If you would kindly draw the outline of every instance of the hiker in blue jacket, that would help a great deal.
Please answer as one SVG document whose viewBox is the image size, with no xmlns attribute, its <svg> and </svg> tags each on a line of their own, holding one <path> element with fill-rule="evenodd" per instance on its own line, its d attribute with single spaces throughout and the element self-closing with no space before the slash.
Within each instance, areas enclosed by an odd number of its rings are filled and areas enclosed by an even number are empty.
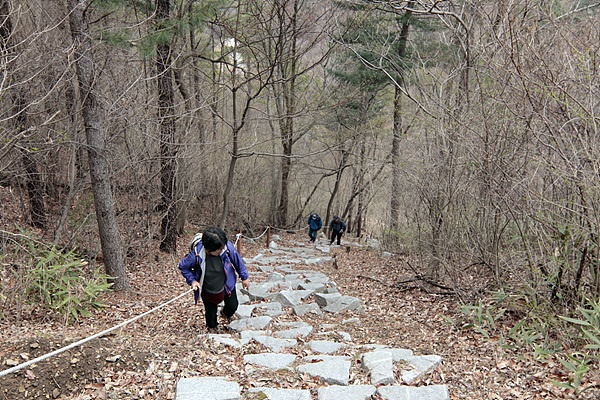
<svg viewBox="0 0 600 400">
<path fill-rule="evenodd" d="M 222 302 L 225 304 L 220 314 L 228 320 L 232 318 L 238 307 L 238 301 L 236 291 L 236 273 L 241 278 L 243 287 L 249 289 L 248 273 L 242 258 L 221 228 L 211 227 L 202 232 L 201 239 L 191 243 L 190 251 L 180 262 L 178 267 L 186 281 L 195 291 L 194 295 L 196 303 L 201 296 L 205 309 L 206 326 L 211 331 L 216 331 L 218 323 L 217 318 L 218 305 Z"/>
<path fill-rule="evenodd" d="M 322 222 L 321 217 L 317 214 L 312 212 L 308 219 L 308 224 L 309 226 L 308 233 L 311 242 L 315 242 L 317 236 L 318 230 L 320 230 L 322 226 Z"/>
<path fill-rule="evenodd" d="M 342 234 L 344 233 L 346 229 L 346 225 L 344 221 L 340 218 L 338 216 L 334 216 L 332 222 L 331 220 L 330 226 L 331 234 L 330 245 L 333 244 L 334 240 L 337 240 L 337 245 L 340 245 L 341 239 Z"/>
</svg>

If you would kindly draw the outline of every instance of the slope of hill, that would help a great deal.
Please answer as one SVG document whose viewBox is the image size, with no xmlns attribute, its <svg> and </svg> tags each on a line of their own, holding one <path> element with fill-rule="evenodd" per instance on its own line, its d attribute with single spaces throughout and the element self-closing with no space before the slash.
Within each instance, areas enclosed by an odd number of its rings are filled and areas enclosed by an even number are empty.
<svg viewBox="0 0 600 400">
<path fill-rule="evenodd" d="M 570 379 L 557 359 L 502 345 L 514 323 L 509 314 L 497 321 L 498 331 L 487 338 L 466 325 L 460 302 L 450 288 L 441 289 L 418 280 L 406 257 L 384 254 L 378 249 L 360 244 L 331 248 L 332 261 L 310 267 L 326 274 L 343 294 L 360 298 L 366 313 L 361 316 L 361 323 L 347 326 L 347 333 L 358 343 L 374 343 L 410 349 L 417 354 L 436 354 L 442 356 L 442 365 L 415 385 L 448 384 L 452 399 L 505 399 L 598 398 L 600 394 L 598 372 L 587 374 L 582 386 L 589 388 L 578 395 L 551 383 Z M 224 375 L 237 377 L 241 385 L 249 387 L 266 383 L 248 381 L 239 350 L 210 346 L 204 325 L 202 306 L 194 306 L 190 295 L 152 314 L 109 334 L 57 355 L 18 372 L 0 378 L 0 399 L 41 398 L 76 399 L 173 399 L 176 381 L 190 371 L 207 375 Z M 119 324 L 175 297 L 188 289 L 175 266 L 186 250 L 187 237 L 182 239 L 178 256 L 153 253 L 129 263 L 128 274 L 133 291 L 103 295 L 107 307 L 75 323 L 65 323 L 62 317 L 46 312 L 39 306 L 22 304 L 3 308 L 0 321 L 0 361 L 3 370 Z M 326 313 L 322 315 L 305 314 L 302 319 L 314 326 L 339 323 L 350 315 Z M 296 388 L 298 383 L 284 373 L 275 373 L 269 378 L 271 387 Z M 465 274 L 464 282 L 474 290 L 483 290 L 487 285 L 485 276 Z M 242 255 L 248 260 L 266 247 L 264 242 L 245 242 Z M 2 261 L 2 291 L 6 290 L 12 278 L 8 272 L 11 264 L 8 257 Z M 303 234 L 282 234 L 280 245 L 307 241 Z M 318 382 L 307 380 L 301 386 L 315 395 Z M 365 382 L 367 376 L 353 376 L 353 382 Z M 283 319 L 296 320 L 289 309 Z M 258 275 L 255 267 L 249 266 L 250 273 Z"/>
</svg>

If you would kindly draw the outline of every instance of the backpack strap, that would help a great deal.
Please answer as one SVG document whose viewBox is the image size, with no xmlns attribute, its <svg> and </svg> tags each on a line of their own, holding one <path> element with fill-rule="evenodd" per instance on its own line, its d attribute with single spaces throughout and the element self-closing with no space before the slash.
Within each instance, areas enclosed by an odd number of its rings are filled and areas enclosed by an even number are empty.
<svg viewBox="0 0 600 400">
<path fill-rule="evenodd" d="M 228 241 L 226 245 L 227 250 L 226 250 L 228 257 L 230 260 L 232 264 L 236 270 L 236 271 L 239 270 L 239 265 L 238 267 L 231 256 L 231 253 L 229 244 L 230 242 Z"/>
</svg>

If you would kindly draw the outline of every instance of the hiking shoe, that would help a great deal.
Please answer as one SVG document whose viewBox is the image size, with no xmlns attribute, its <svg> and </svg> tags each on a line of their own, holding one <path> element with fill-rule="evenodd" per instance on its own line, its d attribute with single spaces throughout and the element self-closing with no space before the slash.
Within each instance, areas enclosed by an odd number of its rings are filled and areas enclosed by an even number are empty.
<svg viewBox="0 0 600 400">
<path fill-rule="evenodd" d="M 234 316 L 229 316 L 229 317 L 224 314 L 223 310 L 221 310 L 220 315 L 228 322 L 226 323 L 230 323 L 232 321 L 233 317 Z"/>
</svg>

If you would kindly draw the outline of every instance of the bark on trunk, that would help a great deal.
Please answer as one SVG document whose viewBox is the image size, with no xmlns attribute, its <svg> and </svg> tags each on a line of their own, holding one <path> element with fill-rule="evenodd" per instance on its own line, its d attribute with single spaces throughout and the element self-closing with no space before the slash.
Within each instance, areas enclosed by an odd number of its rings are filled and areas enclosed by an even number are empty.
<svg viewBox="0 0 600 400">
<path fill-rule="evenodd" d="M 96 214 L 103 257 L 107 274 L 114 279 L 113 290 L 122 290 L 129 289 L 120 234 L 117 226 L 110 182 L 110 166 L 106 146 L 102 111 L 94 89 L 95 75 L 95 66 L 91 39 L 87 17 L 84 13 L 88 2 L 84 0 L 68 0 L 70 29 L 74 44 L 75 62 L 82 104 L 82 113 L 88 147 L 88 157 Z"/>
<path fill-rule="evenodd" d="M 39 169 L 38 164 L 31 149 L 33 147 L 27 143 L 22 143 L 22 163 L 27 177 L 26 182 L 30 211 L 31 225 L 37 228 L 45 229 L 47 224 L 46 217 L 46 213 L 44 201 L 44 186 Z M 26 130 L 28 122 L 27 119 L 27 101 L 23 93 L 18 93 L 14 101 L 16 117 L 16 130 L 20 133 Z"/>
<path fill-rule="evenodd" d="M 28 143 L 21 143 L 22 151 L 22 162 L 25 172 L 27 178 L 26 185 L 28 195 L 30 215 L 30 219 L 32 226 L 43 229 L 46 229 L 46 212 L 43 198 L 44 190 L 37 162 L 31 151 Z M 13 45 L 13 30 L 12 21 L 10 15 L 10 5 L 8 0 L 0 0 L 0 50 L 2 57 L 8 57 L 16 51 Z M 15 129 L 18 137 L 27 130 L 27 101 L 24 90 L 18 90 L 13 95 L 13 104 L 15 119 Z M 20 81 L 11 70 L 9 61 L 4 63 L 9 69 L 8 73 L 13 83 Z"/>
<path fill-rule="evenodd" d="M 399 199 L 400 195 L 400 157 L 399 155 L 400 149 L 402 117 L 401 116 L 401 100 L 402 92 L 397 86 L 395 89 L 394 103 L 393 132 L 391 157 L 392 169 L 391 195 L 390 198 L 390 228 L 394 231 L 398 228 L 399 220 L 399 213 L 400 203 Z"/>
<path fill-rule="evenodd" d="M 27 178 L 27 183 L 26 185 L 30 207 L 31 225 L 37 228 L 45 229 L 47 224 L 46 217 L 45 206 L 43 198 L 44 191 L 43 186 L 43 182 L 40 176 L 40 172 L 36 160 L 28 149 L 24 149 L 22 152 L 23 155 L 22 160 L 25 170 Z"/>
<path fill-rule="evenodd" d="M 289 177 L 291 169 L 291 159 L 292 145 L 286 142 L 283 147 L 284 156 L 281 162 L 281 169 L 280 184 L 281 190 L 278 209 L 277 212 L 277 225 L 284 228 L 287 224 L 287 216 L 289 204 Z"/>
<path fill-rule="evenodd" d="M 400 143 L 402 135 L 402 111 L 401 104 L 402 92 L 400 87 L 396 86 L 394 97 L 393 128 L 392 150 L 391 154 L 392 158 L 392 180 L 390 202 L 390 227 L 394 230 L 398 229 L 400 204 L 399 200 L 400 194 L 400 159 L 399 155 L 400 149 Z M 398 54 L 399 59 L 405 57 L 409 30 L 412 16 L 412 11 L 408 10 L 404 13 L 399 39 Z M 402 70 L 398 70 L 397 85 L 404 86 L 404 74 Z M 409 6 L 413 7 L 413 2 L 409 2 Z"/>
<path fill-rule="evenodd" d="M 62 235 L 74 197 L 79 190 L 80 182 L 83 181 L 85 172 L 82 164 L 83 162 L 82 146 L 79 144 L 81 135 L 78 129 L 76 105 L 76 96 L 74 84 L 70 84 L 65 91 L 66 109 L 69 116 L 73 132 L 73 142 L 71 159 L 69 163 L 69 190 L 62 211 L 60 220 L 54 234 L 54 244 L 58 244 L 62 237 Z"/>
<path fill-rule="evenodd" d="M 292 166 L 292 154 L 294 139 L 294 118 L 296 111 L 296 89 L 297 67 L 298 56 L 297 51 L 298 31 L 297 24 L 298 2 L 294 1 L 289 23 L 291 27 L 289 31 L 291 35 L 289 49 L 285 50 L 280 47 L 278 51 L 280 59 L 281 76 L 283 79 L 282 91 L 283 96 L 285 117 L 281 119 L 282 123 L 281 129 L 282 139 L 283 157 L 281 163 L 281 177 L 280 184 L 281 192 L 279 205 L 277 215 L 277 221 L 279 226 L 283 227 L 287 225 L 287 218 L 289 203 L 289 177 Z M 284 19 L 280 18 L 280 23 L 284 23 Z M 284 32 L 283 25 L 280 31 Z"/>
<path fill-rule="evenodd" d="M 174 96 L 170 53 L 171 49 L 169 43 L 157 45 L 158 101 L 158 117 L 160 129 L 161 188 L 161 208 L 164 214 L 161 223 L 161 237 L 160 250 L 169 253 L 176 253 L 177 225 L 177 209 L 175 200 L 176 192 L 176 178 L 175 173 L 176 165 L 174 106 Z M 169 19 L 170 0 L 156 0 L 156 26 L 158 30 L 164 29 L 164 22 Z"/>
<path fill-rule="evenodd" d="M 342 146 L 341 151 L 341 157 L 340 162 L 336 171 L 336 177 L 334 187 L 331 193 L 330 198 L 328 202 L 325 221 L 330 221 L 331 217 L 333 213 L 332 208 L 341 183 L 341 179 L 344 171 L 347 166 L 347 162 L 350 155 L 347 149 Z M 325 227 L 323 231 L 327 231 L 327 227 Z"/>
</svg>

